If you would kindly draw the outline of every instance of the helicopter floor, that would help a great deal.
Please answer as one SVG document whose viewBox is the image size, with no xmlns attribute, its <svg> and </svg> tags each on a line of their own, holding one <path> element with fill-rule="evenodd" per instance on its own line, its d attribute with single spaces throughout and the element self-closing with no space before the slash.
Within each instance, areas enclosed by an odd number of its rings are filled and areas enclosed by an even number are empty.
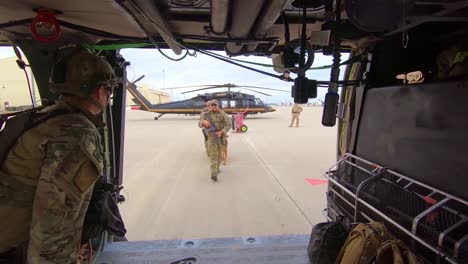
<svg viewBox="0 0 468 264">
<path fill-rule="evenodd" d="M 216 239 L 184 240 L 145 241 L 123 242 L 108 244 L 103 252 L 99 252 L 98 259 L 93 263 L 110 264 L 108 263 L 129 264 L 222 264 L 286 264 L 310 264 L 307 254 L 307 246 L 309 239 L 309 235 L 285 235 L 283 236 L 249 237 L 243 238 L 222 238 Z"/>
<path fill-rule="evenodd" d="M 322 212 L 326 205 L 326 185 L 322 173 L 335 162 L 336 142 L 336 128 L 325 128 L 320 125 L 322 107 L 304 107 L 299 128 L 289 128 L 291 107 L 278 107 L 276 112 L 250 117 L 245 120 L 250 129 L 245 133 L 230 133 L 228 165 L 221 165 L 221 172 L 217 183 L 210 181 L 209 164 L 204 148 L 202 132 L 197 126 L 198 116 L 168 115 L 155 122 L 153 113 L 127 110 L 127 120 L 125 144 L 124 182 L 126 202 L 121 205 L 121 211 L 128 231 L 127 235 L 128 241 L 155 240 L 179 240 L 235 237 L 289 235 L 297 234 L 301 235 L 310 234 L 312 225 L 325 220 Z"/>
</svg>

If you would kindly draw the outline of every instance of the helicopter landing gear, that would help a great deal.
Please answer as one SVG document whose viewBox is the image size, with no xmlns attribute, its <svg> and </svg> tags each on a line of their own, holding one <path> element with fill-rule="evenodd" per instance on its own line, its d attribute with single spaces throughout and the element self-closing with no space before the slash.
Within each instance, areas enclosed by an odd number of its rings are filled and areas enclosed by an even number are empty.
<svg viewBox="0 0 468 264">
<path fill-rule="evenodd" d="M 154 117 L 154 120 L 158 120 L 160 117 L 164 115 L 164 113 L 159 114 L 158 116 Z"/>
<path fill-rule="evenodd" d="M 242 133 L 243 132 L 247 132 L 248 131 L 248 127 L 246 125 L 242 125 L 240 129 Z"/>
</svg>

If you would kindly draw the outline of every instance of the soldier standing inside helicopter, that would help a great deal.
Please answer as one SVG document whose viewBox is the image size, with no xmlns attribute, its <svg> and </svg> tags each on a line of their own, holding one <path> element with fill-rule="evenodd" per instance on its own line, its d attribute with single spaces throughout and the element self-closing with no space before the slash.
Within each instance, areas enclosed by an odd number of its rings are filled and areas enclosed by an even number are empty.
<svg viewBox="0 0 468 264">
<path fill-rule="evenodd" d="M 49 119 L 28 130 L 19 137 L 2 162 L 0 170 L 0 217 L 0 222 L 2 229 L 0 239 L 0 263 L 77 263 L 85 215 L 88 209 L 95 184 L 103 177 L 103 158 L 101 140 L 99 130 L 105 124 L 97 117 L 108 105 L 115 83 L 113 68 L 105 61 L 96 55 L 78 48 L 67 64 L 65 84 L 54 84 L 54 90 L 62 95 L 55 104 L 40 111 L 44 116 L 49 115 Z"/>
<path fill-rule="evenodd" d="M 231 129 L 231 119 L 224 111 L 220 110 L 218 101 L 214 99 L 210 102 L 209 111 L 202 113 L 200 117 L 200 121 L 198 123 L 199 127 L 203 128 L 204 131 L 207 136 L 207 147 L 208 155 L 210 159 L 210 164 L 211 178 L 213 181 L 217 181 L 219 172 L 220 172 L 219 168 L 222 161 L 222 153 L 226 140 L 226 136 L 227 132 Z"/>
</svg>

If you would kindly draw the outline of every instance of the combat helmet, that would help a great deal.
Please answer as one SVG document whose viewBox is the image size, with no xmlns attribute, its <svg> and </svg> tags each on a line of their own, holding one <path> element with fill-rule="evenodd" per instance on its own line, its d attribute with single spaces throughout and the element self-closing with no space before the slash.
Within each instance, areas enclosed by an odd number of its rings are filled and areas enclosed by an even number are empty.
<svg viewBox="0 0 468 264">
<path fill-rule="evenodd" d="M 110 64 L 100 57 L 83 48 L 76 48 L 66 61 L 62 61 L 61 69 L 55 69 L 59 67 L 57 63 L 54 67 L 51 79 L 49 85 L 51 91 L 65 95 L 71 95 L 89 98 L 96 87 L 103 85 L 112 90 L 116 83 L 114 72 Z M 57 74 L 62 76 L 57 78 Z"/>
</svg>

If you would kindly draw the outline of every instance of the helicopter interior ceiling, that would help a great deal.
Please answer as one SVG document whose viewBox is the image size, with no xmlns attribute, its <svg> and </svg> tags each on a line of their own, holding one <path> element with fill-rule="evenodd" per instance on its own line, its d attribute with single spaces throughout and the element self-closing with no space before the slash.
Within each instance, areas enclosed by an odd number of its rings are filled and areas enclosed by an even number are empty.
<svg viewBox="0 0 468 264">
<path fill-rule="evenodd" d="M 228 55 L 252 54 L 257 55 L 270 55 L 281 51 L 280 47 L 285 43 L 285 27 L 282 16 L 283 10 L 288 24 L 291 40 L 300 38 L 303 15 L 301 7 L 295 7 L 295 1 L 289 0 L 266 1 L 262 0 L 241 0 L 237 1 L 223 0 L 214 1 L 204 0 L 108 0 L 104 1 L 86 0 L 77 1 L 71 0 L 55 1 L 43 0 L 0 1 L 0 45 L 8 45 L 12 42 L 33 41 L 31 33 L 31 24 L 41 8 L 54 12 L 61 31 L 60 36 L 56 41 L 59 45 L 78 42 L 97 43 L 136 43 L 149 42 L 162 48 L 170 48 L 177 54 L 181 54 L 182 49 L 180 41 L 204 50 L 225 50 Z M 353 25 L 347 28 L 344 38 L 356 39 L 361 38 L 371 31 L 380 31 L 375 35 L 395 34 L 401 31 L 400 23 L 401 16 L 396 16 L 403 9 L 408 22 L 407 28 L 428 22 L 441 21 L 459 21 L 466 22 L 466 11 L 467 1 L 452 0 L 435 2 L 427 0 L 421 1 L 407 0 L 404 9 L 399 0 L 377 5 L 369 0 L 353 0 L 353 5 L 349 5 L 350 1 L 344 1 L 342 17 L 346 21 L 348 12 Z M 320 30 L 325 18 L 325 9 L 323 4 L 327 0 L 304 0 L 309 6 L 306 13 L 307 35 Z"/>
<path fill-rule="evenodd" d="M 165 48 L 169 45 L 176 53 L 180 53 L 180 47 L 174 44 L 174 39 L 180 40 L 200 46 L 206 49 L 223 50 L 228 38 L 238 41 L 227 44 L 233 51 L 242 47 L 239 43 L 245 44 L 249 42 L 249 50 L 256 50 L 266 43 L 269 49 L 284 37 L 284 25 L 276 23 L 284 8 L 291 19 L 291 31 L 293 35 L 300 31 L 297 17 L 300 17 L 300 9 L 292 7 L 291 0 L 271 1 L 267 5 L 264 0 L 244 1 L 228 1 L 184 0 L 154 1 L 150 0 L 102 1 L 87 0 L 77 1 L 20 0 L 0 2 L 0 44 L 9 44 L 9 40 L 32 40 L 30 25 L 39 8 L 45 8 L 56 13 L 56 17 L 61 27 L 61 35 L 58 41 L 66 44 L 81 39 L 89 43 L 116 42 L 148 42 L 147 36 L 151 36 L 160 47 Z M 323 19 L 323 7 L 319 7 L 316 11 L 308 11 L 308 20 Z M 309 31 L 319 29 L 319 25 L 309 24 Z M 251 40 L 259 39 L 258 43 Z"/>
</svg>

